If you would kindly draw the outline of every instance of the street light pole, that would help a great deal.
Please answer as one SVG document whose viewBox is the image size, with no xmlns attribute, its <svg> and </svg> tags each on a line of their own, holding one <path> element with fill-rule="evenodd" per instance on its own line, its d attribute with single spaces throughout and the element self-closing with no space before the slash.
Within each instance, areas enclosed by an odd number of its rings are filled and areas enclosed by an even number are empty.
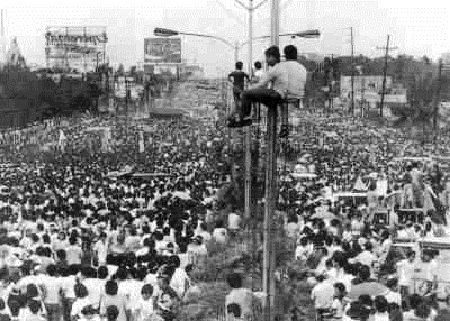
<svg viewBox="0 0 450 321">
<path fill-rule="evenodd" d="M 268 108 L 268 122 L 267 126 L 268 138 L 268 145 L 265 190 L 265 201 L 263 231 L 263 291 L 265 295 L 263 305 L 264 316 L 263 321 L 273 321 L 275 314 L 273 310 L 275 306 L 275 302 L 276 288 L 274 270 L 275 272 L 275 259 L 274 246 L 272 238 L 273 228 L 272 217 L 274 213 L 277 196 L 276 172 L 277 166 L 276 167 L 277 112 L 277 108 Z M 279 45 L 279 0 L 271 0 L 271 45 Z"/>
<path fill-rule="evenodd" d="M 350 27 L 351 37 L 351 107 L 352 119 L 354 116 L 354 71 L 353 64 L 354 54 L 354 50 L 353 27 Z"/>
<path fill-rule="evenodd" d="M 252 160 L 251 157 L 251 126 L 247 126 L 245 129 L 245 135 L 244 139 L 245 149 L 245 177 L 244 181 L 245 193 L 244 213 L 244 217 L 247 223 L 249 222 L 251 215 L 251 187 L 251 176 L 252 178 L 251 169 Z M 253 21 L 253 0 L 250 0 L 250 7 L 248 8 L 249 16 L 248 44 L 248 69 L 249 77 L 252 78 L 252 55 Z"/>
</svg>

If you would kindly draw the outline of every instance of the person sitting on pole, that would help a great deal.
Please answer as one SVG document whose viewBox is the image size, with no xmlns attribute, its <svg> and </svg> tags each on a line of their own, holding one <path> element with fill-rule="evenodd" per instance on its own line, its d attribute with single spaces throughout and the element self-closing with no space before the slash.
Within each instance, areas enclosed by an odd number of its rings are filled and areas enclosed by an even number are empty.
<svg viewBox="0 0 450 321">
<path fill-rule="evenodd" d="M 234 71 L 228 75 L 228 81 L 233 83 L 234 109 L 230 113 L 229 122 L 233 122 L 236 113 L 238 112 L 240 103 L 240 96 L 244 89 L 245 84 L 245 80 L 249 81 L 250 79 L 249 75 L 242 71 L 243 63 L 240 61 L 235 63 L 235 71 Z"/>
<path fill-rule="evenodd" d="M 241 96 L 241 105 L 242 115 L 241 122 L 229 127 L 243 127 L 251 124 L 251 118 L 250 118 L 252 102 L 261 102 L 269 108 L 276 108 L 282 99 L 291 98 L 302 97 L 306 80 L 307 73 L 305 68 L 297 62 L 297 48 L 292 45 L 287 45 L 284 50 L 286 61 L 280 63 L 280 54 L 278 46 L 270 46 L 266 52 L 266 59 L 268 64 L 271 68 L 252 89 L 244 91 Z M 288 137 L 288 111 L 285 106 L 281 111 L 281 129 L 279 137 Z M 271 89 L 266 88 L 270 83 Z M 247 123 L 250 119 L 250 124 Z"/>
</svg>

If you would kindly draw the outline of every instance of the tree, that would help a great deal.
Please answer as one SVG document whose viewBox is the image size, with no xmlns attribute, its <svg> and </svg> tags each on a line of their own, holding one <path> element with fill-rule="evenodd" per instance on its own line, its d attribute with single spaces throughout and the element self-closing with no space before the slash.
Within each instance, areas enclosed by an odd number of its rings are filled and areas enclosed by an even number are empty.
<svg viewBox="0 0 450 321">
<path fill-rule="evenodd" d="M 424 62 L 426 65 L 430 65 L 432 61 L 431 60 L 430 58 L 425 55 L 422 57 L 423 64 Z"/>
<path fill-rule="evenodd" d="M 120 63 L 117 71 L 117 74 L 122 75 L 125 73 L 124 66 L 122 63 Z"/>
<path fill-rule="evenodd" d="M 137 67 L 135 66 L 131 66 L 129 72 L 131 76 L 133 76 L 137 73 L 136 72 Z"/>
</svg>

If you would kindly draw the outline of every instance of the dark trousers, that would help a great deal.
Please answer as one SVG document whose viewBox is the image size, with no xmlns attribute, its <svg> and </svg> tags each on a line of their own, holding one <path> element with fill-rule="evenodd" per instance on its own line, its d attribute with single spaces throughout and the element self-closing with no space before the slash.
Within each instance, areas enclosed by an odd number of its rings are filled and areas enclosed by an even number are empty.
<svg viewBox="0 0 450 321">
<path fill-rule="evenodd" d="M 250 117 L 251 113 L 252 103 L 257 102 L 261 103 L 265 105 L 269 108 L 276 108 L 281 99 L 281 95 L 277 91 L 270 89 L 250 89 L 252 90 L 247 90 L 242 93 L 241 98 L 241 108 L 243 117 Z"/>
</svg>

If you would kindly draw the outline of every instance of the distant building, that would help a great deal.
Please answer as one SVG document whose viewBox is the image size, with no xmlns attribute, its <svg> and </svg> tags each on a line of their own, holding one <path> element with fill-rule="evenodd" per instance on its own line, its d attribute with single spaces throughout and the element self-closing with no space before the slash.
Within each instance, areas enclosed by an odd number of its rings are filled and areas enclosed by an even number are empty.
<svg viewBox="0 0 450 321">
<path fill-rule="evenodd" d="M 381 100 L 381 95 L 383 87 L 383 75 L 355 75 L 353 83 L 355 104 L 373 109 L 378 107 Z M 401 84 L 394 84 L 391 76 L 387 76 L 386 81 L 385 102 L 389 108 L 390 103 L 397 105 L 407 103 L 407 92 Z M 343 103 L 349 103 L 351 99 L 351 76 L 341 76 L 340 87 L 340 97 Z"/>
<path fill-rule="evenodd" d="M 45 35 L 46 41 L 45 53 L 46 55 L 46 64 L 47 68 L 61 70 L 64 72 L 76 72 L 80 73 L 95 72 L 97 67 L 106 62 L 106 47 L 108 40 L 106 32 L 106 27 L 89 26 L 81 27 L 66 27 L 48 27 Z"/>
<path fill-rule="evenodd" d="M 6 65 L 15 66 L 23 68 L 26 67 L 25 59 L 21 54 L 20 49 L 17 42 L 17 38 L 14 37 L 11 41 L 10 47 L 9 48 L 6 54 Z"/>
</svg>

